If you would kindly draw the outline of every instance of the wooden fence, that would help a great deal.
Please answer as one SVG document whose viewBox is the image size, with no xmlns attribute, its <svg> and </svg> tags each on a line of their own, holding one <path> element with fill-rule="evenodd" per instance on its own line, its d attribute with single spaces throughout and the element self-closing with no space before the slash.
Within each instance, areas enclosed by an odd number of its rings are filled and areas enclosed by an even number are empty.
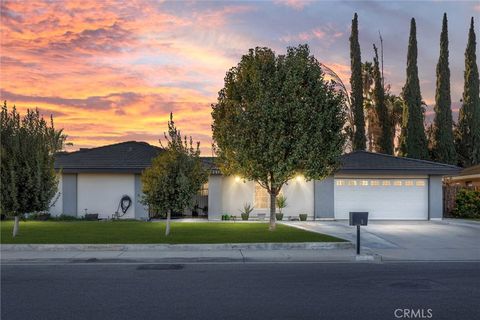
<svg viewBox="0 0 480 320">
<path fill-rule="evenodd" d="M 446 185 L 448 186 L 443 186 L 443 211 L 444 217 L 448 217 L 451 216 L 453 211 L 455 207 L 455 203 L 457 195 L 458 192 L 462 189 L 476 190 L 480 190 L 480 186 L 470 186 L 450 185 Z"/>
</svg>

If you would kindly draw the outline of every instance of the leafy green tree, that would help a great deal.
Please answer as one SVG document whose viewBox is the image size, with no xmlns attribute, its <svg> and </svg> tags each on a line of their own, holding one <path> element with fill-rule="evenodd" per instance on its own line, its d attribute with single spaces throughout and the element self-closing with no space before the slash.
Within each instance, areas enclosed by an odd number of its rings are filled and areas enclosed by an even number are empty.
<svg viewBox="0 0 480 320">
<path fill-rule="evenodd" d="M 400 141 L 400 155 L 411 158 L 428 159 L 429 155 L 425 133 L 424 122 L 424 109 L 422 103 L 418 74 L 417 59 L 417 51 L 416 28 L 415 19 L 411 18 L 411 23 L 409 43 L 407 57 L 407 74 L 406 83 L 403 89 L 402 95 L 405 104 L 404 108 L 402 130 Z"/>
<path fill-rule="evenodd" d="M 459 118 L 455 137 L 456 147 L 460 165 L 466 167 L 480 163 L 480 109 L 479 86 L 479 74 L 476 59 L 476 37 L 474 29 L 474 20 L 472 16 L 470 27 L 467 46 L 465 54 L 465 64 L 463 102 L 459 114 Z"/>
<path fill-rule="evenodd" d="M 270 230 L 275 230 L 275 216 L 276 198 L 285 183 L 301 172 L 307 179 L 322 179 L 332 173 L 337 167 L 345 141 L 342 129 L 345 123 L 344 96 L 335 90 L 335 83 L 324 81 L 324 75 L 320 63 L 311 55 L 308 45 L 287 48 L 287 54 L 277 56 L 270 48 L 260 48 L 250 49 L 248 54 L 244 55 L 238 65 L 229 70 L 226 75 L 224 88 L 220 90 L 217 103 L 213 106 L 213 137 L 217 159 L 217 163 L 224 174 L 239 174 L 245 179 L 254 181 L 267 190 L 270 196 Z"/>
<path fill-rule="evenodd" d="M 388 154 L 393 154 L 393 146 L 391 136 L 392 128 L 392 123 L 386 103 L 385 98 L 385 90 L 383 86 L 383 82 L 382 75 L 380 71 L 379 61 L 377 48 L 374 44 L 373 46 L 375 54 L 374 58 L 373 77 L 374 81 L 373 100 L 375 107 L 375 111 L 377 122 L 378 131 L 375 140 L 375 148 L 377 152 Z"/>
<path fill-rule="evenodd" d="M 170 232 L 170 222 L 172 212 L 181 212 L 187 207 L 191 205 L 194 197 L 208 179 L 208 175 L 201 162 L 200 156 L 199 141 L 194 148 L 192 137 L 188 142 L 186 136 L 183 141 L 180 131 L 175 126 L 173 119 L 173 114 L 171 114 L 168 124 L 168 135 L 164 134 L 167 144 L 163 151 L 152 161 L 152 166 L 146 169 L 142 174 L 143 191 L 144 195 L 142 202 L 161 212 L 166 213 L 167 219 L 165 235 L 168 236 Z"/>
<path fill-rule="evenodd" d="M 13 236 L 17 235 L 19 228 L 19 220 L 22 215 L 27 213 L 40 212 L 48 210 L 52 199 L 57 191 L 58 181 L 54 169 L 54 154 L 63 149 L 64 143 L 67 137 L 63 134 L 63 130 L 55 130 L 52 116 L 49 124 L 43 119 L 38 110 L 27 110 L 27 114 L 22 118 L 14 106 L 10 113 L 5 100 L 0 116 L 1 134 L 1 203 L 0 207 L 1 213 L 15 217 Z"/>
<path fill-rule="evenodd" d="M 354 150 L 365 150 L 366 146 L 365 126 L 363 98 L 362 67 L 360 45 L 358 39 L 358 17 L 356 12 L 352 21 L 350 41 L 351 72 L 350 82 L 352 92 L 351 95 L 351 99 L 354 118 L 354 133 L 352 146 Z"/>
<path fill-rule="evenodd" d="M 434 110 L 435 114 L 432 130 L 432 139 L 431 143 L 432 149 L 431 155 L 433 160 L 444 163 L 453 164 L 457 164 L 457 157 L 454 143 L 452 114 L 451 107 L 450 82 L 450 78 L 448 40 L 448 24 L 446 12 L 443 17 L 442 30 L 440 38 L 440 54 L 436 70 L 437 79 L 436 86 L 436 93 L 435 98 L 436 102 Z"/>
</svg>

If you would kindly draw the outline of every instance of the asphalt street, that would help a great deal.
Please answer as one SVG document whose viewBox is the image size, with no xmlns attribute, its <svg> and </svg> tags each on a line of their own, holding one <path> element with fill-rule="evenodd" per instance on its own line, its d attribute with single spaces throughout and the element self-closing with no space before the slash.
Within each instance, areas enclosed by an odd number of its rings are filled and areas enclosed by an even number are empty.
<svg viewBox="0 0 480 320">
<path fill-rule="evenodd" d="M 118 319 L 336 319 L 411 319 L 413 315 L 433 319 L 478 319 L 480 312 L 480 262 L 408 263 L 331 263 L 173 264 L 132 264 L 91 262 L 87 263 L 44 264 L 3 264 L 1 271 L 1 316 L 2 320 L 19 319 Z"/>
</svg>

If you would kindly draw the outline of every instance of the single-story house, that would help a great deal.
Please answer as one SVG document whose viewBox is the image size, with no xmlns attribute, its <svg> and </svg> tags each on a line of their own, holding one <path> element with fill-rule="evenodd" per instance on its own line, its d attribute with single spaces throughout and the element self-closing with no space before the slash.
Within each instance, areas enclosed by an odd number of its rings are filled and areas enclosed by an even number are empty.
<svg viewBox="0 0 480 320">
<path fill-rule="evenodd" d="M 480 186 L 480 164 L 478 165 L 472 166 L 464 169 L 456 176 L 454 176 L 450 178 L 450 182 L 456 185 L 465 186 L 467 187 Z"/>
<path fill-rule="evenodd" d="M 308 181 L 301 176 L 297 176 L 285 185 L 281 192 L 287 199 L 287 207 L 282 211 L 286 217 L 307 214 L 310 219 L 348 219 L 349 211 L 369 211 L 370 219 L 401 220 L 418 220 L 441 219 L 443 210 L 442 191 L 442 176 L 456 175 L 460 170 L 458 167 L 434 162 L 393 156 L 363 151 L 356 151 L 342 156 L 340 168 L 332 175 L 321 181 L 314 180 Z M 119 202 L 125 194 L 131 198 L 132 204 L 121 218 L 148 219 L 150 210 L 140 203 L 142 190 L 141 172 L 150 165 L 152 160 L 162 149 L 143 142 L 130 141 L 101 147 L 60 154 L 56 157 L 55 166 L 59 176 L 59 190 L 51 210 L 52 215 L 63 214 L 81 216 L 87 213 L 98 213 L 101 218 L 111 218 L 119 209 Z M 202 195 L 207 203 L 208 219 L 217 220 L 224 214 L 240 216 L 240 211 L 246 202 L 254 206 L 253 217 L 259 214 L 269 214 L 269 204 L 267 192 L 253 181 L 247 181 L 237 176 L 224 176 L 215 166 L 212 158 L 203 158 L 204 164 L 209 171 L 209 180 L 202 190 Z"/>
</svg>

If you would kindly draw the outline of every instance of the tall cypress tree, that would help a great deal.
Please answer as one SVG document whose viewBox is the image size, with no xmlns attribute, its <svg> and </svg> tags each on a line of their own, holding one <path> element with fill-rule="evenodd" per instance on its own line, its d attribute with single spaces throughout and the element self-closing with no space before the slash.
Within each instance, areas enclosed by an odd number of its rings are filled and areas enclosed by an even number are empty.
<svg viewBox="0 0 480 320">
<path fill-rule="evenodd" d="M 454 142 L 452 120 L 450 86 L 449 54 L 448 45 L 448 24 L 446 12 L 444 13 L 442 26 L 442 30 L 440 38 L 440 55 L 436 69 L 437 80 L 436 81 L 436 93 L 435 97 L 436 103 L 434 108 L 435 116 L 433 126 L 432 153 L 433 160 L 440 162 L 451 164 L 457 164 L 457 158 Z"/>
<path fill-rule="evenodd" d="M 356 12 L 352 21 L 350 41 L 351 71 L 351 76 L 350 80 L 351 88 L 351 97 L 354 121 L 354 134 L 352 144 L 353 150 L 365 150 L 366 146 L 365 125 L 363 106 L 363 95 L 362 72 L 362 68 L 360 47 L 358 39 L 358 17 Z"/>
<path fill-rule="evenodd" d="M 376 148 L 378 152 L 383 153 L 389 154 L 393 154 L 393 149 L 392 140 L 390 136 L 392 123 L 389 114 L 386 104 L 385 99 L 385 91 L 383 85 L 383 81 L 379 65 L 378 51 L 375 45 L 373 45 L 374 50 L 375 54 L 374 59 L 374 67 L 373 72 L 374 82 L 375 86 L 373 92 L 373 97 L 375 108 L 375 112 L 377 116 L 379 131 L 378 136 L 376 140 Z"/>
<path fill-rule="evenodd" d="M 400 142 L 400 155 L 407 157 L 421 159 L 429 159 L 427 143 L 424 126 L 424 115 L 418 75 L 417 56 L 416 23 L 413 17 L 411 21 L 409 43 L 407 57 L 407 62 L 406 83 L 403 89 L 402 95 L 405 103 L 404 108 L 402 130 Z"/>
<path fill-rule="evenodd" d="M 456 146 L 460 164 L 465 167 L 480 163 L 480 109 L 479 86 L 479 76 L 478 67 L 476 61 L 476 38 L 474 28 L 474 20 L 472 16 L 470 27 L 467 46 L 465 54 L 464 88 L 463 97 L 463 103 L 459 113 L 459 119 L 456 134 Z"/>
</svg>

